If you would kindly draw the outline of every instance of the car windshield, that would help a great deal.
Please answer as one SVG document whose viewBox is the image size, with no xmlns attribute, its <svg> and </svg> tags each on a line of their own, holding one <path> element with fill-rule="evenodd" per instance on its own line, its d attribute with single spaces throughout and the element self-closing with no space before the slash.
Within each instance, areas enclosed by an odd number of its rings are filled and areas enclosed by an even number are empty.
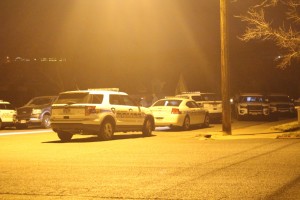
<svg viewBox="0 0 300 200">
<path fill-rule="evenodd" d="M 58 98 L 55 102 L 55 104 L 68 104 L 85 103 L 89 103 L 89 93 L 85 93 L 81 92 L 82 93 L 66 93 L 60 94 Z"/>
<path fill-rule="evenodd" d="M 166 99 L 164 100 L 160 100 L 153 105 L 154 106 L 168 106 L 177 107 L 181 104 L 182 100 L 174 100 Z"/>
<path fill-rule="evenodd" d="M 288 96 L 269 96 L 268 98 L 270 102 L 289 102 L 290 100 Z"/>
<path fill-rule="evenodd" d="M 263 96 L 241 96 L 240 98 L 240 102 L 264 102 L 264 100 Z"/>
<path fill-rule="evenodd" d="M 201 94 L 203 98 L 203 101 L 214 101 L 221 100 L 221 97 L 219 95 L 215 94 Z"/>
<path fill-rule="evenodd" d="M 35 98 L 28 102 L 27 106 L 28 104 L 28 106 L 33 105 L 41 105 L 50 104 L 52 103 L 52 99 L 54 98 L 44 97 L 37 97 L 39 98 Z"/>
</svg>

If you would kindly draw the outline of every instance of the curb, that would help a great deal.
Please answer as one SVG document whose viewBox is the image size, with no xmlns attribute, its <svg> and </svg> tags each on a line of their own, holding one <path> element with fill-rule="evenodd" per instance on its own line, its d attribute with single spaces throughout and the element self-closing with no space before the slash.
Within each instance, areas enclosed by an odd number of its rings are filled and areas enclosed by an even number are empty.
<svg viewBox="0 0 300 200">
<path fill-rule="evenodd" d="M 277 139 L 300 139 L 300 133 L 299 132 L 293 133 L 294 132 L 290 133 L 285 133 L 279 136 L 277 136 Z"/>
<path fill-rule="evenodd" d="M 262 133 L 247 134 L 231 135 L 225 135 L 221 132 L 216 132 L 218 133 L 209 133 L 196 135 L 195 137 L 199 139 L 200 140 L 236 140 L 255 139 L 300 139 L 300 133 L 295 135 L 288 133 L 283 134 L 283 132 Z"/>
</svg>

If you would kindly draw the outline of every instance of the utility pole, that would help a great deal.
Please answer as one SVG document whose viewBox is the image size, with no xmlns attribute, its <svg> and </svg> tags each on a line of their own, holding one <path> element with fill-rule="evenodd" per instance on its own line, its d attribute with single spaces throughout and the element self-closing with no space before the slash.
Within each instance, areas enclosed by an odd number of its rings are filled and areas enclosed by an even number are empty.
<svg viewBox="0 0 300 200">
<path fill-rule="evenodd" d="M 221 45 L 221 83 L 222 105 L 222 110 L 223 108 L 222 117 L 222 130 L 225 135 L 231 135 L 231 113 L 229 87 L 229 80 L 228 59 L 228 53 L 227 22 L 227 0 L 220 0 L 220 23 Z"/>
</svg>

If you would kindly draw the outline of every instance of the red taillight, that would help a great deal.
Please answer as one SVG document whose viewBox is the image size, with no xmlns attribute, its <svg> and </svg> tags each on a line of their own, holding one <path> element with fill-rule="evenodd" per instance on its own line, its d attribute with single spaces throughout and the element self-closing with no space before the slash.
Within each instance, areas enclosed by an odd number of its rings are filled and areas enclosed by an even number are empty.
<svg viewBox="0 0 300 200">
<path fill-rule="evenodd" d="M 171 114 L 181 114 L 181 111 L 180 110 L 176 108 L 172 108 Z"/>
<path fill-rule="evenodd" d="M 96 106 L 86 106 L 85 109 L 85 115 L 96 114 L 97 113 Z"/>
</svg>

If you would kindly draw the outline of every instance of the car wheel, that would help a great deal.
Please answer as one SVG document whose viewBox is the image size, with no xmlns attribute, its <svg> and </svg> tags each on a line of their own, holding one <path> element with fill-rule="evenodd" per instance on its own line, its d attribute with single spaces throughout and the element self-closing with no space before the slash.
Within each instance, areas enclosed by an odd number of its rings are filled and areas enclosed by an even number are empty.
<svg viewBox="0 0 300 200">
<path fill-rule="evenodd" d="M 73 134 L 69 133 L 70 132 L 58 131 L 57 134 L 61 141 L 63 142 L 67 142 L 71 141 Z"/>
<path fill-rule="evenodd" d="M 101 129 L 100 127 L 100 131 L 98 135 L 98 138 L 102 140 L 108 140 L 112 139 L 114 132 L 114 128 L 113 123 L 109 120 L 105 120 L 102 124 Z"/>
<path fill-rule="evenodd" d="M 190 128 L 190 118 L 187 116 L 186 116 L 183 123 L 182 129 L 185 130 L 189 130 Z"/>
<path fill-rule="evenodd" d="M 42 119 L 42 124 L 41 124 L 43 128 L 51 128 L 51 126 L 50 115 L 44 115 Z"/>
<path fill-rule="evenodd" d="M 153 128 L 154 128 L 154 124 L 153 121 L 148 118 L 147 118 L 144 123 L 142 133 L 143 131 L 143 136 L 151 136 Z"/>
<path fill-rule="evenodd" d="M 207 115 L 206 113 L 203 124 L 202 126 L 206 128 L 209 127 L 210 121 L 208 113 Z"/>
</svg>

